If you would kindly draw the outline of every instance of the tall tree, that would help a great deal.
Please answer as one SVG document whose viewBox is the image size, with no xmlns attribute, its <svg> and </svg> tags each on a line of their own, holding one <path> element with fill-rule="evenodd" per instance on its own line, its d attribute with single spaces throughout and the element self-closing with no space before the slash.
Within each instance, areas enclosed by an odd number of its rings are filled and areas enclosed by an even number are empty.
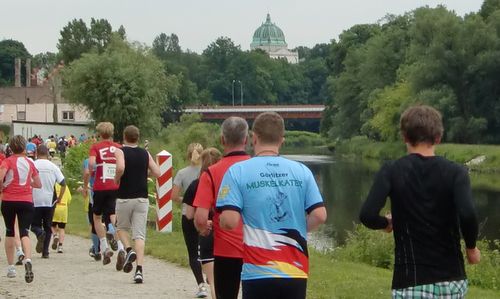
<svg viewBox="0 0 500 299">
<path fill-rule="evenodd" d="M 0 41 L 0 86 L 12 86 L 14 83 L 15 67 L 14 63 L 16 57 L 22 59 L 22 63 L 24 64 L 26 58 L 30 58 L 31 54 L 27 51 L 23 43 L 21 42 L 9 39 Z M 21 66 L 21 83 L 25 82 L 26 74 Z"/>
<path fill-rule="evenodd" d="M 115 137 L 120 138 L 123 129 L 126 125 L 133 124 L 137 126 L 147 135 L 157 131 L 161 124 L 160 118 L 161 114 L 166 108 L 170 99 L 177 97 L 178 89 L 177 77 L 165 77 L 163 66 L 157 58 L 141 49 L 135 49 L 125 42 L 118 38 L 113 38 L 112 42 L 103 53 L 91 53 L 74 62 L 63 71 L 64 97 L 76 104 L 82 104 L 88 109 L 92 118 L 95 122 L 110 121 L 115 124 Z"/>
</svg>

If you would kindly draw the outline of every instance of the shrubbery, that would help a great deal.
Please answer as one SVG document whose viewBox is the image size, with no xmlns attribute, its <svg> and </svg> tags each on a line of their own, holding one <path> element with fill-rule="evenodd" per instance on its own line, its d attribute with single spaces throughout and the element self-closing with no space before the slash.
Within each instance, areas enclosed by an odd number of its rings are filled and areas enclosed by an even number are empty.
<svg viewBox="0 0 500 299">
<path fill-rule="evenodd" d="M 90 145 L 89 143 L 82 143 L 77 146 L 68 148 L 64 162 L 64 166 L 63 170 L 67 183 L 72 189 L 76 189 L 81 181 L 83 180 L 83 161 L 88 157 Z"/>
<path fill-rule="evenodd" d="M 394 261 L 394 244 L 393 235 L 377 231 L 371 230 L 359 224 L 358 224 L 352 232 L 349 232 L 345 245 L 334 249 L 333 254 L 335 259 L 343 261 L 364 263 L 373 266 L 389 269 L 393 269 Z M 477 265 L 472 265 L 466 264 L 466 272 L 470 284 L 482 288 L 498 290 L 500 279 L 500 240 L 490 241 L 480 240 L 477 245 L 481 252 L 481 262 Z M 463 244 L 461 248 L 466 248 Z"/>
</svg>

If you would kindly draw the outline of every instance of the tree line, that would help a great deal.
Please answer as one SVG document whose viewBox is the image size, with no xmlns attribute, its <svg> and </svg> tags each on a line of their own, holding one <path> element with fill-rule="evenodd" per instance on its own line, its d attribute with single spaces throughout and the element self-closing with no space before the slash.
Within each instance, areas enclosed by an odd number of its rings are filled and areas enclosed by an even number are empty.
<svg viewBox="0 0 500 299">
<path fill-rule="evenodd" d="M 124 111 L 133 119 L 142 121 L 136 114 L 145 111 L 159 111 L 164 124 L 176 120 L 182 107 L 193 105 L 226 105 L 239 104 L 242 96 L 244 104 L 325 104 L 327 108 L 322 121 L 322 134 L 333 139 L 345 139 L 363 134 L 375 140 L 390 141 L 398 139 L 398 116 L 407 106 L 418 103 L 430 104 L 442 112 L 445 125 L 445 141 L 464 143 L 494 143 L 500 141 L 500 67 L 500 0 L 486 0 L 479 11 L 460 16 L 442 6 L 436 8 L 422 7 L 401 15 L 388 15 L 376 23 L 356 25 L 342 32 L 337 39 L 311 47 L 296 47 L 300 57 L 299 64 L 290 64 L 280 59 L 272 59 L 262 50 L 244 51 L 228 37 L 221 37 L 213 42 L 200 54 L 182 48 L 180 38 L 175 34 L 159 33 L 149 45 L 127 41 L 125 29 L 122 25 L 115 31 L 106 19 L 92 19 L 89 26 L 81 19 L 72 20 L 62 29 L 58 44 L 58 53 L 40 53 L 33 57 L 33 66 L 49 68 L 62 60 L 67 67 L 63 73 L 65 95 L 71 100 L 85 104 L 95 120 L 110 116 L 108 110 Z M 17 51 L 23 55 L 30 55 L 20 42 L 5 40 L 0 42 L 0 85 L 10 83 L 6 74 L 13 71 L 13 58 L 7 61 L 5 57 Z M 146 115 L 145 125 L 152 119 Z"/>
</svg>

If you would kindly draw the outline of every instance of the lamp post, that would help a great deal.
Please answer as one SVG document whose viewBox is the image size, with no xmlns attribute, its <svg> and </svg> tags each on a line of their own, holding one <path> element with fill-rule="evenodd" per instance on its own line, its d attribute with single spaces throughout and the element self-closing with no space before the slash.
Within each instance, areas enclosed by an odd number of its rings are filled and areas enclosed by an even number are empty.
<svg viewBox="0 0 500 299">
<path fill-rule="evenodd" d="M 243 85 L 242 81 L 239 81 L 240 85 L 240 105 L 243 106 Z"/>
<path fill-rule="evenodd" d="M 234 85 L 236 81 L 237 80 L 232 80 L 232 103 L 233 107 L 235 103 L 234 100 Z"/>
</svg>

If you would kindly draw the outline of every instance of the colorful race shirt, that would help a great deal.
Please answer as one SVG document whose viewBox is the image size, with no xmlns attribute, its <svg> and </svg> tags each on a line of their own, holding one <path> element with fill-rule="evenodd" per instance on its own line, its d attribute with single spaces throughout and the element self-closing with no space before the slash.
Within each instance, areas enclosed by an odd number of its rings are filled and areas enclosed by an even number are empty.
<svg viewBox="0 0 500 299">
<path fill-rule="evenodd" d="M 254 158 L 234 165 L 226 172 L 219 190 L 217 205 L 218 211 L 229 210 L 235 210 L 241 213 L 244 226 L 244 246 L 242 280 L 249 280 L 267 278 L 308 278 L 308 272 L 307 227 L 306 214 L 318 207 L 323 206 L 323 200 L 311 171 L 303 164 L 280 157 L 272 156 L 254 157 Z"/>
<path fill-rule="evenodd" d="M 93 190 L 95 191 L 106 190 L 117 190 L 120 186 L 114 183 L 114 177 L 116 169 L 116 165 L 115 150 L 122 146 L 114 142 L 105 140 L 95 144 L 91 145 L 89 156 L 93 156 L 96 157 L 96 165 L 95 178 Z"/>
<path fill-rule="evenodd" d="M 38 176 L 38 171 L 31 160 L 25 157 L 13 155 L 3 160 L 0 167 L 6 169 L 6 173 L 3 184 L 3 201 L 10 201 L 33 202 L 31 182 L 34 177 Z"/>
</svg>

